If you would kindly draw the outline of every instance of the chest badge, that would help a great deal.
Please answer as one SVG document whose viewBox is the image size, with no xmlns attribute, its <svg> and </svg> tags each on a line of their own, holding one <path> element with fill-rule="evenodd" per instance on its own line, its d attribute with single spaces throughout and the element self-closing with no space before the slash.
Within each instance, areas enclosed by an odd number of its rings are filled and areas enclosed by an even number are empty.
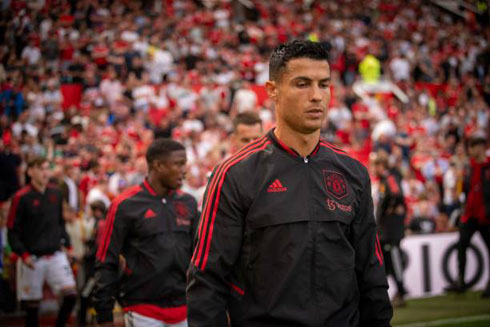
<svg viewBox="0 0 490 327">
<path fill-rule="evenodd" d="M 175 203 L 174 201 L 174 205 L 176 216 L 176 222 L 178 226 L 189 226 L 191 222 L 190 219 L 190 212 L 188 208 L 185 204 L 185 203 L 180 201 L 176 201 Z"/>
<path fill-rule="evenodd" d="M 51 194 L 49 197 L 49 201 L 54 204 L 57 203 L 58 198 L 57 197 L 55 194 Z"/>
<path fill-rule="evenodd" d="M 323 170 L 324 180 L 327 193 L 339 200 L 345 198 L 348 194 L 348 189 L 347 184 L 343 175 L 337 172 L 330 171 L 326 170 Z"/>
</svg>

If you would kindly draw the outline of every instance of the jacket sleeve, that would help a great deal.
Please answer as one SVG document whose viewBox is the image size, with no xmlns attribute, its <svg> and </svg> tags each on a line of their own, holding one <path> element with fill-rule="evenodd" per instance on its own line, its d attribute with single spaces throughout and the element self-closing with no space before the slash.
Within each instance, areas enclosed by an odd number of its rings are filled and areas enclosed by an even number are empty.
<svg viewBox="0 0 490 327">
<path fill-rule="evenodd" d="M 360 295 L 359 311 L 360 313 L 360 326 L 381 327 L 390 326 L 390 322 L 393 313 L 392 308 L 387 291 L 388 287 L 382 253 L 378 237 L 376 233 L 376 227 L 373 212 L 373 203 L 371 193 L 371 185 L 369 176 L 366 176 L 365 186 L 362 193 L 359 213 L 355 218 L 352 227 L 351 241 L 356 253 L 356 260 L 355 267 Z"/>
<path fill-rule="evenodd" d="M 188 272 L 187 301 L 188 309 L 188 323 L 190 327 L 214 327 L 216 319 L 225 311 L 230 292 L 230 287 L 227 280 L 238 257 L 242 243 L 244 215 L 235 183 L 230 175 L 223 174 L 218 166 L 208 184 L 204 199 L 203 210 L 197 232 L 197 239 L 190 265 Z"/>
<path fill-rule="evenodd" d="M 8 229 L 8 241 L 11 247 L 13 252 L 20 256 L 24 257 L 28 255 L 27 249 L 23 243 L 21 237 L 21 233 L 23 221 L 23 211 L 24 213 L 23 197 L 18 192 L 13 198 L 9 212 L 8 217 L 7 225 Z"/>
<path fill-rule="evenodd" d="M 60 220 L 59 222 L 61 230 L 61 245 L 67 248 L 71 248 L 72 246 L 69 234 L 67 233 L 64 216 L 62 215 L 64 214 L 63 209 L 64 202 L 62 193 L 61 190 L 59 194 L 60 198 Z M 68 205 L 68 203 L 65 204 Z"/>
<path fill-rule="evenodd" d="M 99 243 L 96 255 L 95 274 L 94 307 L 96 311 L 98 324 L 113 320 L 113 310 L 118 282 L 119 256 L 127 234 L 129 229 L 129 221 L 123 214 L 120 205 L 113 203 L 109 209 L 103 229 L 100 243 Z"/>
</svg>

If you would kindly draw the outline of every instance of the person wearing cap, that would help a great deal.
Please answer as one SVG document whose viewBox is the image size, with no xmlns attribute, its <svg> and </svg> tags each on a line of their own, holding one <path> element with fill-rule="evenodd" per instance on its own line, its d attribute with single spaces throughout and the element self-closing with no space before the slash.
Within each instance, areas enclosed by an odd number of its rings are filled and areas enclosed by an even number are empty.
<svg viewBox="0 0 490 327">
<path fill-rule="evenodd" d="M 458 279 L 446 287 L 446 291 L 461 293 L 465 292 L 468 286 L 465 282 L 466 251 L 475 232 L 478 231 L 483 239 L 488 251 L 490 252 L 490 158 L 486 154 L 487 143 L 485 137 L 479 135 L 475 135 L 470 139 L 469 146 L 470 166 L 465 178 L 464 188 L 467 199 L 464 212 L 461 218 L 461 224 L 459 233 L 458 250 Z M 486 288 L 482 294 L 482 298 L 490 298 L 490 279 L 487 284 Z"/>
</svg>

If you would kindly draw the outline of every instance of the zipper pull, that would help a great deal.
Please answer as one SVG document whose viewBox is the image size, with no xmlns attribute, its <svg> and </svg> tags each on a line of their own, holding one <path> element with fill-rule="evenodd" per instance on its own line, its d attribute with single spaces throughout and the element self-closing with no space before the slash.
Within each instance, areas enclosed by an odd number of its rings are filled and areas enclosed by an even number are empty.
<svg viewBox="0 0 490 327">
<path fill-rule="evenodd" d="M 309 161 L 308 157 L 304 157 L 303 159 L 305 164 L 307 164 Z"/>
</svg>

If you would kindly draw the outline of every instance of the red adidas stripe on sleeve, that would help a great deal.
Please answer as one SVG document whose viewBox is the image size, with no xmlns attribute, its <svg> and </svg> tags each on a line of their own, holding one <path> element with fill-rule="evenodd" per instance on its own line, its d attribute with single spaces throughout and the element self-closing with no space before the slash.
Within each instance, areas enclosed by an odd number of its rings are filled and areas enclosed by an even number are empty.
<svg viewBox="0 0 490 327">
<path fill-rule="evenodd" d="M 14 225 L 18 207 L 19 202 L 23 195 L 24 195 L 30 190 L 30 186 L 25 186 L 25 187 L 21 189 L 14 195 L 8 215 L 7 226 L 8 229 L 12 229 Z"/>
<path fill-rule="evenodd" d="M 98 249 L 96 254 L 98 261 L 104 262 L 110 241 L 111 236 L 113 229 L 115 217 L 118 208 L 121 203 L 125 200 L 133 196 L 143 189 L 139 186 L 135 186 L 130 188 L 125 191 L 114 200 L 110 207 L 106 220 L 103 233 L 102 240 L 103 240 Z"/>
<path fill-rule="evenodd" d="M 223 183 L 226 173 L 232 166 L 254 153 L 265 149 L 270 142 L 265 136 L 263 138 L 247 147 L 220 165 L 216 171 L 215 175 L 210 183 L 210 188 L 207 195 L 206 204 L 201 221 L 199 241 L 192 259 L 193 264 L 203 270 L 206 265 L 213 233 L 214 225 Z"/>
<path fill-rule="evenodd" d="M 380 265 L 381 267 L 383 264 L 383 256 L 382 251 L 379 240 L 378 236 L 376 233 L 375 248 L 375 252 L 378 258 Z"/>
<path fill-rule="evenodd" d="M 211 195 L 216 187 L 217 177 L 221 174 L 222 170 L 226 163 L 240 155 L 244 153 L 258 144 L 263 142 L 266 138 L 266 135 L 262 138 L 252 142 L 244 147 L 238 152 L 228 159 L 222 163 L 216 168 L 214 173 L 208 184 L 208 188 L 205 195 L 203 211 L 202 212 L 202 218 L 200 221 L 198 232 L 198 240 L 200 240 L 206 235 L 206 231 L 207 227 L 205 224 L 206 219 L 204 219 L 209 213 L 210 204 L 212 197 Z M 197 258 L 195 257 L 200 257 L 202 249 L 201 247 L 196 247 L 195 251 L 191 260 L 194 263 Z"/>
</svg>

